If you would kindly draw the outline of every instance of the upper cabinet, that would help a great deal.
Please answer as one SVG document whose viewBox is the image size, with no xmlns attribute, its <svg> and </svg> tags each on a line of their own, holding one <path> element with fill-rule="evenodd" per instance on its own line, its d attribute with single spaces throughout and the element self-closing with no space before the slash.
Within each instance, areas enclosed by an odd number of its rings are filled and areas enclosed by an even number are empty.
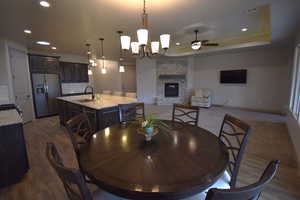
<svg viewBox="0 0 300 200">
<path fill-rule="evenodd" d="M 29 61 L 30 69 L 31 73 L 58 73 L 59 69 L 59 58 L 57 57 L 44 56 L 36 55 L 29 55 Z"/>
<path fill-rule="evenodd" d="M 60 70 L 61 82 L 68 83 L 76 83 L 85 82 L 89 82 L 88 71 L 88 66 L 87 64 L 75 63 L 64 62 L 60 62 Z"/>
<path fill-rule="evenodd" d="M 29 57 L 29 61 L 30 69 L 31 73 L 45 73 L 58 74 L 60 75 L 60 79 L 62 83 L 76 83 L 89 82 L 88 69 L 88 65 L 86 64 L 79 63 L 63 62 L 59 62 L 59 57 L 44 56 L 38 55 L 31 55 L 30 53 Z"/>
</svg>

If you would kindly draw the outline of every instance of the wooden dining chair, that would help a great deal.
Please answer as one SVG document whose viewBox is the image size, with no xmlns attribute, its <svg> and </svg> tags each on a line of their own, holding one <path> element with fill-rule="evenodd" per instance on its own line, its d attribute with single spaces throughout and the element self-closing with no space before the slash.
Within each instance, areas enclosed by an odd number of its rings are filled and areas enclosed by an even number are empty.
<svg viewBox="0 0 300 200">
<path fill-rule="evenodd" d="M 229 162 L 228 171 L 226 170 L 224 174 L 212 187 L 216 187 L 222 189 L 235 188 L 240 166 L 245 150 L 247 144 L 248 138 L 251 132 L 250 126 L 244 122 L 230 115 L 226 114 L 223 120 L 220 131 L 219 135 L 219 139 L 226 145 L 229 152 L 229 158 L 230 158 Z"/>
<path fill-rule="evenodd" d="M 80 170 L 65 167 L 61 158 L 54 144 L 52 143 L 47 143 L 46 152 L 46 154 L 47 158 L 51 165 L 54 169 L 62 182 L 65 190 L 69 199 L 72 200 L 108 200 L 106 199 L 114 200 L 118 200 L 123 199 L 107 192 L 105 192 L 101 190 L 98 190 L 92 194 L 88 188 L 84 178 Z"/>
<path fill-rule="evenodd" d="M 273 162 L 272 160 L 264 171 L 258 182 L 255 183 L 245 187 L 230 189 L 224 189 L 226 190 L 218 189 L 210 189 L 207 194 L 205 200 L 258 200 L 261 195 L 262 192 L 267 185 L 274 177 L 278 170 L 279 166 L 279 162 L 278 160 L 274 160 Z"/>
<path fill-rule="evenodd" d="M 173 106 L 172 119 L 173 123 L 175 121 L 189 124 L 197 126 L 199 115 L 200 108 L 197 106 L 186 105 L 180 104 L 174 104 Z"/>
<path fill-rule="evenodd" d="M 78 157 L 79 153 L 80 145 L 87 144 L 91 138 L 93 134 L 93 130 L 92 130 L 90 122 L 86 114 L 85 113 L 81 113 L 77 115 L 68 120 L 66 124 L 66 127 L 76 154 Z"/>
<path fill-rule="evenodd" d="M 140 120 L 144 120 L 145 118 L 145 114 L 144 103 L 133 103 L 129 104 L 119 104 L 120 121 L 123 122 L 127 122 Z"/>
</svg>

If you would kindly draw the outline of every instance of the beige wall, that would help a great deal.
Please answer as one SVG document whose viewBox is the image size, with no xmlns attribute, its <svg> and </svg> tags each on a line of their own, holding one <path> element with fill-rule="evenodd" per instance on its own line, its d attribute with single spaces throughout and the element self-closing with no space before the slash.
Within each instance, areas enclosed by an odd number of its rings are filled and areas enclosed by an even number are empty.
<svg viewBox="0 0 300 200">
<path fill-rule="evenodd" d="M 213 104 L 223 105 L 235 107 L 277 112 L 286 111 L 288 104 L 290 85 L 291 63 L 288 62 L 291 60 L 291 52 L 289 48 L 264 46 L 266 47 L 251 48 L 247 50 L 243 49 L 236 51 L 193 56 L 180 58 L 186 59 L 188 64 L 188 77 L 192 77 L 191 82 L 188 87 L 189 89 L 204 88 L 210 88 L 213 92 Z M 155 77 L 157 65 L 155 59 L 147 59 L 137 60 L 137 94 L 140 100 L 149 103 L 154 103 L 156 95 L 155 89 L 156 87 L 156 79 Z M 231 70 L 234 69 L 248 69 L 248 79 L 247 84 L 219 84 L 219 78 L 220 70 Z M 167 58 L 168 60 L 179 58 Z"/>
<path fill-rule="evenodd" d="M 137 84 L 137 96 L 139 101 L 151 104 L 155 103 L 156 96 L 156 81 L 157 83 L 156 76 L 156 71 L 157 73 L 156 66 L 156 61 L 157 60 L 153 59 L 143 58 L 145 59 L 137 59 L 136 64 Z"/>
<path fill-rule="evenodd" d="M 265 48 L 260 48 L 243 51 L 236 53 L 226 53 L 214 55 L 199 56 L 195 57 L 194 88 L 210 88 L 213 92 L 213 104 L 245 108 L 278 112 L 285 111 L 288 105 L 290 81 L 290 75 L 291 67 L 289 63 L 290 50 L 286 48 L 279 48 L 263 47 Z M 219 82 L 220 70 L 233 70 L 236 69 L 247 69 L 247 84 L 220 84 Z"/>
<path fill-rule="evenodd" d="M 132 79 L 136 80 L 136 77 L 135 70 L 131 69 L 131 71 L 125 64 L 125 71 L 127 68 L 127 70 L 126 74 L 120 73 L 119 70 L 119 64 L 117 61 L 107 60 L 105 61 L 105 65 L 107 69 L 107 74 L 103 74 L 101 73 L 102 61 L 98 59 L 97 64 L 99 65 L 95 67 L 93 71 L 93 84 L 96 92 L 102 92 L 103 90 L 120 91 L 125 92 L 130 91 L 135 92 L 136 90 L 136 83 L 125 79 Z M 124 88 L 124 84 L 126 84 L 127 88 Z M 132 69 L 136 67 L 131 65 Z"/>
<path fill-rule="evenodd" d="M 125 66 L 125 72 L 123 73 L 121 73 L 122 88 L 123 92 L 136 92 L 136 69 L 135 65 L 127 65 L 129 66 Z"/>
</svg>

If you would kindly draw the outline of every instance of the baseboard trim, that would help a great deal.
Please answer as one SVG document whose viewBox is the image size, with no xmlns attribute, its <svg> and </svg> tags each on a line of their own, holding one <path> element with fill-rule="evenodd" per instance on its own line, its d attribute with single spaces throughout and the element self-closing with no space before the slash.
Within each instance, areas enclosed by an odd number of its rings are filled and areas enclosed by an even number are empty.
<svg viewBox="0 0 300 200">
<path fill-rule="evenodd" d="M 235 109 L 239 109 L 249 111 L 263 113 L 275 114 L 280 115 L 286 115 L 286 113 L 282 111 L 277 111 L 265 109 L 258 109 L 250 108 L 240 107 L 232 106 L 224 105 L 214 104 L 211 106 L 220 107 L 231 108 Z"/>
</svg>

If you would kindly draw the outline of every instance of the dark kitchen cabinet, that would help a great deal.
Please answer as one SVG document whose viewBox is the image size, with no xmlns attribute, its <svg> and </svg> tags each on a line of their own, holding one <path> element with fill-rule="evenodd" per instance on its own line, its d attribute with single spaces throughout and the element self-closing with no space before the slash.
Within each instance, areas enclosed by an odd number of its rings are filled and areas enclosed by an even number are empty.
<svg viewBox="0 0 300 200">
<path fill-rule="evenodd" d="M 63 126 L 67 124 L 65 123 L 73 117 L 81 113 L 86 113 L 89 119 L 93 132 L 96 132 L 110 126 L 121 123 L 120 122 L 119 113 L 118 107 L 102 108 L 104 109 L 97 110 L 87 107 L 76 104 L 61 100 L 56 100 L 58 101 L 59 111 L 59 116 L 60 122 Z"/>
<path fill-rule="evenodd" d="M 93 109 L 85 107 L 83 107 L 83 111 L 87 116 L 88 118 L 93 131 L 91 132 L 96 132 L 98 130 L 97 115 L 97 111 Z"/>
<path fill-rule="evenodd" d="M 74 68 L 72 64 L 71 63 L 61 62 L 60 61 L 60 66 L 62 71 L 61 75 L 63 75 L 59 78 L 61 78 L 61 82 L 63 82 L 68 83 L 73 82 L 74 76 Z"/>
<path fill-rule="evenodd" d="M 31 73 L 46 73 L 55 74 L 59 73 L 59 57 L 44 56 L 40 55 L 35 55 L 29 54 L 29 61 L 30 69 Z"/>
<path fill-rule="evenodd" d="M 89 81 L 88 74 L 88 66 L 87 64 L 75 63 L 64 62 L 60 62 L 60 69 L 61 81 L 65 83 L 74 83 L 87 82 Z"/>
<path fill-rule="evenodd" d="M 0 155 L 1 159 L 0 172 L 0 188 L 2 188 L 20 182 L 29 169 L 29 165 L 28 160 L 25 140 L 23 132 L 23 123 L 15 124 L 0 127 Z"/>
<path fill-rule="evenodd" d="M 99 124 L 99 130 L 109 127 L 116 124 L 120 123 L 120 120 L 118 107 L 112 107 L 110 108 L 106 108 L 102 109 L 98 112 Z"/>
</svg>

